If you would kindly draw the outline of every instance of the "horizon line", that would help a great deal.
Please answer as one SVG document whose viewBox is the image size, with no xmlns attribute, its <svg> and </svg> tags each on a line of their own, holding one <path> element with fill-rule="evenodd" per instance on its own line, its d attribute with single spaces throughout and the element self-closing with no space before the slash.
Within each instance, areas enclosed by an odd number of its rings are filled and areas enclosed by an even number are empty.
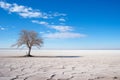
<svg viewBox="0 0 120 80">
<path fill-rule="evenodd" d="M 98 48 L 94 49 L 96 48 L 93 48 L 89 49 L 91 48 L 81 49 L 73 49 L 75 48 L 71 49 L 59 48 L 54 49 L 56 48 L 48 48 L 44 49 L 40 48 L 41 49 L 34 48 L 31 50 L 120 50 L 120 48 Z M 27 48 L 0 48 L 0 50 L 6 50 L 4 49 L 8 50 L 6 49 L 11 50 L 27 50 Z"/>
</svg>

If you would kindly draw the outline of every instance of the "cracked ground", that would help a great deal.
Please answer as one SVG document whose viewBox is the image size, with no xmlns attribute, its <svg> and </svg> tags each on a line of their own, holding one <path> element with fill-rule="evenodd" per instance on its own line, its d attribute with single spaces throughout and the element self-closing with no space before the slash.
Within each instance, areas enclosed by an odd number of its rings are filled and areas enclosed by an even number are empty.
<svg viewBox="0 0 120 80">
<path fill-rule="evenodd" d="M 21 57 L 8 57 L 0 58 L 0 80 L 120 80 L 120 56 L 91 56 L 93 57 L 87 56 L 83 56 L 85 57 L 69 58 L 63 58 L 65 57 L 59 58 L 45 58 L 33 57 L 29 58 L 25 57 L 19 58 Z"/>
</svg>

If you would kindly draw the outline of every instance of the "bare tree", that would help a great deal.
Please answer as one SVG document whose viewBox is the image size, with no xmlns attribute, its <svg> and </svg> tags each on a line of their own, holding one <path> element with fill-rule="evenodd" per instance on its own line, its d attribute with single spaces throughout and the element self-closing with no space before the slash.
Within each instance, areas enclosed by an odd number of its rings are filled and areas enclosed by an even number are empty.
<svg viewBox="0 0 120 80">
<path fill-rule="evenodd" d="M 41 47 L 43 43 L 43 39 L 38 36 L 38 35 L 39 34 L 34 31 L 32 31 L 22 30 L 20 33 L 19 39 L 18 39 L 16 44 L 12 45 L 13 46 L 18 46 L 19 47 L 23 45 L 26 45 L 29 50 L 28 49 L 28 54 L 26 56 L 30 57 L 31 56 L 30 52 L 31 54 L 31 50 L 33 46 L 35 46 L 39 48 Z"/>
</svg>

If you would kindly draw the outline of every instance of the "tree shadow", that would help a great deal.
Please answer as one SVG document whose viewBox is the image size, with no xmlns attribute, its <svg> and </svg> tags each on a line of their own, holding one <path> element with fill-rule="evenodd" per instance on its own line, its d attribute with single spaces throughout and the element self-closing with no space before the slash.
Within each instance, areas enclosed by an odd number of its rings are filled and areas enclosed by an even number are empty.
<svg viewBox="0 0 120 80">
<path fill-rule="evenodd" d="M 38 58 L 36 57 L 41 58 L 78 58 L 83 56 L 33 56 L 31 57 L 35 57 Z"/>
<path fill-rule="evenodd" d="M 75 58 L 84 57 L 82 56 L 34 56 L 34 55 L 27 57 L 29 56 L 23 55 L 25 56 L 0 56 L 0 58 Z"/>
</svg>

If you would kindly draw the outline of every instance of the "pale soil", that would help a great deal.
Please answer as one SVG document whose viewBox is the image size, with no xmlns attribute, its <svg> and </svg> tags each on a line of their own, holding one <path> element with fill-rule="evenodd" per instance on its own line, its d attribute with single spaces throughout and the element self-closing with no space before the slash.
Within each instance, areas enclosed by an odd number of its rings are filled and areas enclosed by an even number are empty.
<svg viewBox="0 0 120 80">
<path fill-rule="evenodd" d="M 120 56 L 84 56 L 82 57 L 75 57 L 71 58 L 67 57 L 65 58 L 60 57 L 52 58 L 53 57 L 47 58 L 36 57 L 26 58 L 18 57 L 4 58 L 0 58 L 0 80 L 120 80 Z"/>
</svg>

